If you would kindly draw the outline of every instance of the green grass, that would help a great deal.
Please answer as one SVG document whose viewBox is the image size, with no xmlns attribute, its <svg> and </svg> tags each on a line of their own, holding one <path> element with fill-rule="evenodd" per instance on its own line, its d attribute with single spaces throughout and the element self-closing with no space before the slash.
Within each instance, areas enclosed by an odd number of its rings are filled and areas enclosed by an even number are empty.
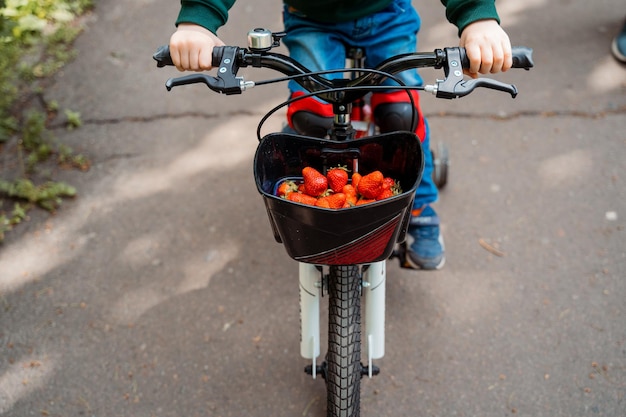
<svg viewBox="0 0 626 417">
<path fill-rule="evenodd" d="M 58 168 L 88 169 L 90 164 L 87 157 L 76 153 L 68 146 L 59 142 L 48 126 L 60 116 L 64 117 L 64 123 L 68 129 L 80 128 L 82 122 L 79 113 L 70 109 L 59 109 L 58 103 L 45 101 L 43 93 L 52 76 L 77 55 L 72 43 L 81 31 L 77 18 L 93 7 L 93 0 L 0 0 L 0 162 L 0 243 L 4 238 L 5 233 L 27 219 L 29 211 L 38 208 L 50 211 L 58 210 L 64 198 L 75 197 L 76 191 L 72 186 L 55 180 L 54 175 Z"/>
</svg>

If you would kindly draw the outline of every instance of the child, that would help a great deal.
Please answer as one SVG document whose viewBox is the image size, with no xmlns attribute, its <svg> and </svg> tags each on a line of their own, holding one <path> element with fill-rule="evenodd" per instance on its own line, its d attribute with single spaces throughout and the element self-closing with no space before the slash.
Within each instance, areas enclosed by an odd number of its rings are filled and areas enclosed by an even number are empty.
<svg viewBox="0 0 626 417">
<path fill-rule="evenodd" d="M 373 67 L 390 56 L 416 51 L 420 19 L 410 0 L 284 0 L 283 17 L 286 35 L 282 40 L 291 56 L 312 71 L 344 68 L 346 44 L 364 48 L 367 65 Z M 420 116 L 416 133 L 422 142 L 425 156 L 425 169 L 422 180 L 417 190 L 407 238 L 408 259 L 413 267 L 424 269 L 440 269 L 445 263 L 444 248 L 439 226 L 439 218 L 430 205 L 437 200 L 438 192 L 432 180 L 433 163 L 429 145 L 429 131 L 427 122 L 422 116 L 417 94 L 413 94 L 417 108 L 412 108 L 406 92 L 375 93 L 372 98 L 373 113 L 377 124 L 382 132 L 393 130 L 408 130 L 414 111 Z M 500 25 L 494 0 L 443 0 L 448 20 L 457 26 L 460 36 L 460 46 L 465 47 L 471 66 L 466 72 L 471 77 L 508 70 L 512 64 L 510 40 Z M 177 23 L 177 30 L 170 39 L 170 50 L 173 62 L 179 70 L 203 71 L 211 68 L 212 47 L 225 45 L 216 35 L 217 29 L 226 23 L 229 10 L 236 0 L 183 0 Z M 317 136 L 331 125 L 332 111 L 329 104 L 311 98 L 295 102 L 288 110 L 288 124 L 300 133 Z M 396 74 L 408 85 L 421 85 L 422 81 L 416 70 Z M 292 95 L 302 94 L 302 88 L 293 81 L 288 85 Z"/>
</svg>

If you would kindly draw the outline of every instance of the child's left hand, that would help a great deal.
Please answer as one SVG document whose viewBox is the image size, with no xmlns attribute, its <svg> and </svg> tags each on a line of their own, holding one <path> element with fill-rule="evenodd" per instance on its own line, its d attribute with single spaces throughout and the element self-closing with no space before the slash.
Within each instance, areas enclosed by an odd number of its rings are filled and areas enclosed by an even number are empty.
<svg viewBox="0 0 626 417">
<path fill-rule="evenodd" d="M 460 47 L 465 47 L 467 55 L 470 61 L 470 68 L 464 72 L 475 79 L 480 74 L 503 72 L 511 68 L 512 62 L 511 44 L 508 36 L 496 20 L 489 20 L 480 20 L 472 23 L 465 27 L 461 35 L 460 42 Z"/>
</svg>

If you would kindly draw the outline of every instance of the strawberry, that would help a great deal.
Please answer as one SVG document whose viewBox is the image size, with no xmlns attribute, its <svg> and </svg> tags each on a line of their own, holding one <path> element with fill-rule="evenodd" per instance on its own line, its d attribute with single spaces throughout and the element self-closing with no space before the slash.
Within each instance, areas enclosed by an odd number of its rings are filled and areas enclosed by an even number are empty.
<svg viewBox="0 0 626 417">
<path fill-rule="evenodd" d="M 352 185 L 356 190 L 358 187 L 359 182 L 362 177 L 362 175 L 357 172 L 354 172 L 352 176 Z"/>
<path fill-rule="evenodd" d="M 345 194 L 341 193 L 337 193 L 330 196 L 329 195 L 329 199 L 331 204 L 331 208 L 337 208 L 335 209 L 343 208 L 347 200 L 347 196 Z"/>
<path fill-rule="evenodd" d="M 373 199 L 370 199 L 362 198 L 357 201 L 356 206 L 358 206 L 375 202 L 377 200 Z"/>
<path fill-rule="evenodd" d="M 401 190 L 399 184 L 393 179 L 389 177 L 384 177 L 381 192 L 376 196 L 376 200 L 381 200 L 392 197 L 392 196 L 400 194 Z"/>
<path fill-rule="evenodd" d="M 328 187 L 334 191 L 332 192 L 338 193 L 342 191 L 343 186 L 348 183 L 348 175 L 347 168 L 339 166 L 331 169 L 327 173 Z"/>
<path fill-rule="evenodd" d="M 385 188 L 380 192 L 376 198 L 377 202 L 378 200 L 382 200 L 388 198 L 389 198 L 395 195 L 393 190 L 390 188 Z"/>
<path fill-rule="evenodd" d="M 331 194 L 325 197 L 318 199 L 318 206 L 320 202 L 320 201 L 324 200 L 328 202 L 329 208 L 334 209 L 338 209 L 343 207 L 346 202 L 346 195 L 342 193 L 334 193 L 336 194 Z"/>
<path fill-rule="evenodd" d="M 318 197 L 326 191 L 328 187 L 328 183 L 327 178 L 314 168 L 310 167 L 305 167 L 302 171 L 303 176 L 304 180 L 304 192 L 308 195 L 314 197 Z"/>
<path fill-rule="evenodd" d="M 283 181 L 279 186 L 277 190 L 277 195 L 281 197 L 287 197 L 288 194 L 292 192 L 297 191 L 298 186 L 292 181 Z"/>
<path fill-rule="evenodd" d="M 366 199 L 375 199 L 382 190 L 384 177 L 380 171 L 374 171 L 362 177 L 359 182 L 357 187 L 357 191 Z"/>
<path fill-rule="evenodd" d="M 296 192 L 292 192 L 287 195 L 287 199 L 290 201 L 314 206 L 317 202 L 317 198 L 302 193 Z"/>
<path fill-rule="evenodd" d="M 330 203 L 327 198 L 328 197 L 322 197 L 316 200 L 315 207 L 326 208 L 330 209 Z"/>
<path fill-rule="evenodd" d="M 355 206 L 358 198 L 356 189 L 353 185 L 349 184 L 346 184 L 342 189 L 342 193 L 346 195 L 346 204 L 348 204 L 348 207 Z"/>
<path fill-rule="evenodd" d="M 389 177 L 385 177 L 383 180 L 383 184 L 382 185 L 383 189 L 390 189 L 395 186 L 396 183 L 395 180 Z"/>
</svg>

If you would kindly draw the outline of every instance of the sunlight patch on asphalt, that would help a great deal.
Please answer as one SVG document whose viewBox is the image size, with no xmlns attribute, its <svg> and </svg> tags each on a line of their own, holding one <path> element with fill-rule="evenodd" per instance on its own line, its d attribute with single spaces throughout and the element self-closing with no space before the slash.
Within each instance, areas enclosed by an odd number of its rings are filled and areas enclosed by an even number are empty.
<svg viewBox="0 0 626 417">
<path fill-rule="evenodd" d="M 224 242 L 220 247 L 213 248 L 201 259 L 190 259 L 185 262 L 183 267 L 184 271 L 184 276 L 181 281 L 176 290 L 178 295 L 208 287 L 211 279 L 215 274 L 221 271 L 231 262 L 239 257 L 240 248 L 233 243 Z"/>
<path fill-rule="evenodd" d="M 185 180 L 205 172 L 217 171 L 230 168 L 246 162 L 251 163 L 256 146 L 254 135 L 256 124 L 257 116 L 237 116 L 223 123 L 212 130 L 195 146 L 174 159 L 168 164 L 154 168 L 142 170 L 119 179 L 112 193 L 112 198 L 114 203 L 124 200 L 139 199 L 176 187 L 184 186 Z"/>
<path fill-rule="evenodd" d="M 44 358 L 35 357 L 29 358 L 23 358 L 8 367 L 6 371 L 0 375 L 0 414 L 6 413 L 19 401 L 32 393 L 46 384 L 55 369 L 55 360 L 47 356 Z"/>
<path fill-rule="evenodd" d="M 624 71 L 622 66 L 609 54 L 608 47 L 607 49 L 607 56 L 596 65 L 594 69 L 587 78 L 587 82 L 592 91 L 596 93 L 604 93 L 619 90 L 626 87 L 626 71 Z"/>
<path fill-rule="evenodd" d="M 574 150 L 570 152 L 552 157 L 547 159 L 541 163 L 538 171 L 542 184 L 547 187 L 551 188 L 567 184 L 575 185 L 578 181 L 583 181 L 593 174 L 593 162 L 589 154 L 581 150 Z"/>
<path fill-rule="evenodd" d="M 2 257 L 0 257 L 0 293 L 16 291 L 24 285 L 37 279 L 52 269 L 61 264 L 64 260 L 59 256 L 46 256 L 56 249 L 56 243 L 52 241 L 46 242 L 41 242 L 30 240 L 25 240 L 21 242 L 5 249 Z"/>
<path fill-rule="evenodd" d="M 449 280 L 434 280 L 429 283 L 433 292 L 440 301 L 448 319 L 455 324 L 461 324 L 465 329 L 472 325 L 477 325 L 485 319 L 497 320 L 506 309 L 507 300 L 511 297 L 515 289 L 515 281 L 507 271 L 496 271 L 497 267 L 489 273 L 489 278 L 485 278 L 485 271 L 474 272 L 468 271 L 448 271 Z M 478 255 L 493 259 L 495 264 L 499 261 L 486 251 L 484 255 Z"/>
<path fill-rule="evenodd" d="M 131 267 L 138 268 L 147 266 L 160 262 L 156 256 L 160 246 L 159 242 L 164 238 L 153 233 L 138 237 L 128 242 L 125 248 L 121 252 L 120 257 L 122 262 L 131 265 Z"/>
<path fill-rule="evenodd" d="M 73 258 L 88 242 L 94 238 L 94 234 L 87 234 L 76 237 L 74 233 L 83 223 L 78 219 L 83 216 L 76 215 L 67 223 L 57 225 L 58 219 L 54 222 L 47 222 L 44 231 L 25 236 L 22 240 L 4 248 L 0 256 L 0 293 L 16 291 L 23 286 L 42 277 L 48 272 Z"/>
<path fill-rule="evenodd" d="M 125 324 L 134 323 L 143 315 L 158 305 L 183 294 L 208 287 L 213 276 L 222 271 L 231 262 L 239 257 L 240 247 L 232 242 L 221 242 L 219 246 L 213 247 L 205 254 L 195 252 L 193 256 L 180 262 L 184 275 L 173 277 L 178 283 L 172 286 L 164 286 L 163 281 L 160 279 L 151 284 L 133 290 L 125 291 L 111 308 L 110 313 L 111 319 L 118 323 Z M 130 243 L 124 253 L 125 261 L 129 261 L 137 266 L 143 264 L 155 266 L 150 257 L 131 255 L 139 250 L 140 254 L 151 239 L 145 238 Z"/>
</svg>

